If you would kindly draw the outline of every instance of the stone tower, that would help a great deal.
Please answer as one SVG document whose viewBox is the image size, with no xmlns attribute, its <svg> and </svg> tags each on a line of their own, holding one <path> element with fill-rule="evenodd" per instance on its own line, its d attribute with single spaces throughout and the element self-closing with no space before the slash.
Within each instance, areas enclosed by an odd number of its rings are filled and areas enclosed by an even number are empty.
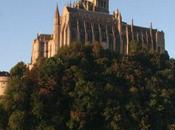
<svg viewBox="0 0 175 130">
<path fill-rule="evenodd" d="M 93 1 L 94 6 L 95 10 L 95 11 L 106 12 L 104 13 L 109 13 L 109 0 L 91 0 L 89 1 Z"/>
</svg>

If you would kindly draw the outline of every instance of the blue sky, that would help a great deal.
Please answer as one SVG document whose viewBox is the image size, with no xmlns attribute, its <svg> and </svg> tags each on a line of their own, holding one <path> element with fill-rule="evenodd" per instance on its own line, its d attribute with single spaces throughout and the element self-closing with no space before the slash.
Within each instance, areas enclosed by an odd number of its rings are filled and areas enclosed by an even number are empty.
<svg viewBox="0 0 175 130">
<path fill-rule="evenodd" d="M 37 33 L 51 33 L 53 28 L 53 17 L 55 8 L 57 2 L 59 7 L 60 13 L 61 13 L 63 8 L 66 3 L 70 3 L 70 0 L 1 0 L 0 5 L 0 71 L 4 70 L 9 71 L 11 67 L 13 67 L 16 63 L 20 61 L 24 61 L 25 63 L 29 63 L 31 58 L 31 53 L 32 41 L 36 36 Z M 153 23 L 153 27 L 165 31 L 166 48 L 169 52 L 170 56 L 175 58 L 175 16 L 174 14 L 175 10 L 174 6 L 175 2 L 174 0 L 110 0 L 110 9 L 111 13 L 118 8 L 122 12 L 123 20 L 131 24 L 131 19 L 133 18 L 136 25 L 144 26 L 149 27 L 151 22 Z"/>
</svg>

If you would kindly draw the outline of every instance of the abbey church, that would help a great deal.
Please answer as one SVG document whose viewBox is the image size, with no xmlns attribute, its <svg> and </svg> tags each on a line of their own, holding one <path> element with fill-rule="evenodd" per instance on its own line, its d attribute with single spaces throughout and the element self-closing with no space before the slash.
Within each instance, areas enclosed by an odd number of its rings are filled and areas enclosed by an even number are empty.
<svg viewBox="0 0 175 130">
<path fill-rule="evenodd" d="M 54 27 L 53 34 L 38 34 L 36 39 L 33 41 L 32 48 L 32 54 L 31 65 L 35 64 L 38 58 L 48 58 L 52 57 L 58 53 L 60 47 L 68 46 L 73 43 L 88 44 L 92 44 L 98 41 L 102 46 L 102 47 L 106 49 L 110 49 L 124 55 L 128 55 L 130 52 L 130 42 L 134 41 L 140 44 L 141 50 L 147 50 L 148 52 L 159 53 L 164 53 L 165 47 L 164 32 L 152 28 L 152 23 L 149 28 L 136 26 L 133 21 L 129 24 L 128 24 L 122 20 L 122 16 L 119 10 L 113 12 L 113 14 L 109 14 L 109 0 L 79 0 L 78 2 L 65 6 L 62 15 L 59 14 L 59 10 L 57 6 L 54 17 Z"/>
</svg>

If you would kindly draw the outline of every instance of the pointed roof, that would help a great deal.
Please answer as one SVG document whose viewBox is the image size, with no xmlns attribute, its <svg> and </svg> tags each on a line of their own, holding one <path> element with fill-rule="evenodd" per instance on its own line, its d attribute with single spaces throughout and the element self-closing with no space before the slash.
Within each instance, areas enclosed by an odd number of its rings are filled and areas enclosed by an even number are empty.
<svg viewBox="0 0 175 130">
<path fill-rule="evenodd" d="M 152 29 L 153 28 L 152 21 L 150 24 L 150 29 Z"/>
<path fill-rule="evenodd" d="M 134 26 L 134 20 L 132 18 L 131 23 L 131 25 Z"/>
<path fill-rule="evenodd" d="M 57 4 L 55 12 L 55 18 L 58 18 L 60 16 L 59 13 L 58 4 Z"/>
</svg>

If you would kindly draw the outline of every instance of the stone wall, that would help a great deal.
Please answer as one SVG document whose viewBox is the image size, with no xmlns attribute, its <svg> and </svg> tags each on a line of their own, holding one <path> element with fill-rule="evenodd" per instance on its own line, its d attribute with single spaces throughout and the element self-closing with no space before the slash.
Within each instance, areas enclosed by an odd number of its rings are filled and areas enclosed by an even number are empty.
<svg viewBox="0 0 175 130">
<path fill-rule="evenodd" d="M 6 90 L 8 84 L 8 80 L 10 78 L 6 76 L 0 76 L 0 96 L 3 96 L 4 94 L 5 89 Z"/>
</svg>

